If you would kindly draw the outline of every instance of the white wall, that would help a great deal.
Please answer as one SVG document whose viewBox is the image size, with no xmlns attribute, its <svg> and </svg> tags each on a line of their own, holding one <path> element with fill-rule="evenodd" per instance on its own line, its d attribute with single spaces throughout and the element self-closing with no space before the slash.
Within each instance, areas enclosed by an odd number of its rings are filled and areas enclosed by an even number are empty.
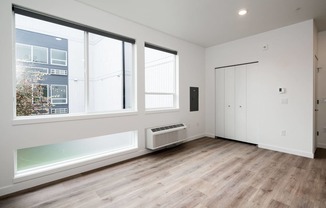
<svg viewBox="0 0 326 208">
<path fill-rule="evenodd" d="M 204 112 L 205 102 L 204 98 L 205 94 L 205 76 L 203 72 L 205 64 L 205 52 L 203 48 L 120 18 L 77 2 L 73 0 L 61 0 L 55 1 L 43 0 L 8 0 L 0 2 L 0 18 L 1 34 L 0 43 L 1 47 L 0 56 L 0 95 L 1 99 L 0 118 L 0 162 L 1 166 L 0 179 L 0 195 L 2 195 L 81 172 L 147 153 L 145 149 L 145 128 L 155 126 L 183 122 L 188 126 L 188 139 L 202 137 L 205 132 L 205 125 Z M 40 119 L 38 123 L 33 123 L 21 125 L 13 121 L 13 110 L 14 80 L 12 72 L 15 68 L 13 58 L 13 17 L 11 9 L 13 3 L 19 5 L 72 21 L 131 37 L 136 39 L 135 55 L 137 83 L 137 100 L 138 112 L 131 115 L 109 117 L 105 116 L 86 117 L 86 119 L 80 119 L 74 118 L 64 121 L 45 122 Z M 73 140 L 83 138 L 93 137 L 128 131 L 138 130 L 139 146 L 138 150 L 129 154 L 105 160 L 53 174 L 23 182 L 13 182 L 14 172 L 14 153 L 16 149 L 24 148 Z M 146 113 L 144 107 L 144 45 L 145 41 L 173 49 L 178 51 L 180 76 L 180 110 L 161 113 Z M 196 112 L 189 112 L 189 86 L 200 87 L 200 110 Z"/>
<path fill-rule="evenodd" d="M 259 139 L 258 143 L 260 147 L 276 150 L 309 157 L 313 157 L 313 20 L 309 20 L 304 22 L 245 38 L 212 47 L 206 49 L 206 133 L 212 135 L 215 133 L 215 110 L 214 69 L 215 67 L 242 63 L 255 61 L 259 61 L 257 77 L 257 82 L 260 87 L 257 87 L 256 92 L 260 108 L 256 110 L 259 118 Z M 286 88 L 286 94 L 279 95 L 278 91 L 279 87 Z M 281 99 L 288 99 L 288 104 L 281 104 Z M 281 136 L 281 130 L 286 130 L 286 136 Z M 268 45 L 268 50 L 263 50 L 263 45 Z"/>
<path fill-rule="evenodd" d="M 317 130 L 318 130 L 320 134 L 317 138 L 317 147 L 326 148 L 326 31 L 323 31 L 318 33 L 318 63 L 319 71 L 317 74 L 317 99 L 321 100 L 318 106 L 319 112 L 318 110 L 317 117 Z"/>
</svg>

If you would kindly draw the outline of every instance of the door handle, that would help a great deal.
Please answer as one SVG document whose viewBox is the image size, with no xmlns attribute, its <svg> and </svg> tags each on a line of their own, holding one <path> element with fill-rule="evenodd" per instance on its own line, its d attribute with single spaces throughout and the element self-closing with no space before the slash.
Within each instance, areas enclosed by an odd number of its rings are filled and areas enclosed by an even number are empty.
<svg viewBox="0 0 326 208">
<path fill-rule="evenodd" d="M 319 111 L 319 109 L 315 109 L 315 112 Z"/>
</svg>

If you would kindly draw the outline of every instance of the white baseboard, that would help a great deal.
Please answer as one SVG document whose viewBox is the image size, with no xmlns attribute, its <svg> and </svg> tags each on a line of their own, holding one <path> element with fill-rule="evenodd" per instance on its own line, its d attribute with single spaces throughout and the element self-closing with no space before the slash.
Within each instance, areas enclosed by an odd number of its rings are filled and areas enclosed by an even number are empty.
<svg viewBox="0 0 326 208">
<path fill-rule="evenodd" d="M 198 139 L 205 137 L 205 134 L 197 134 L 199 135 L 192 136 L 187 138 L 185 141 L 186 142 L 192 141 Z"/>
<path fill-rule="evenodd" d="M 280 152 L 296 155 L 305 157 L 310 158 L 314 158 L 314 153 L 310 152 L 307 152 L 293 149 L 280 147 L 271 145 L 263 144 L 258 144 L 259 149 L 260 148 L 267 149 Z"/>
<path fill-rule="evenodd" d="M 320 148 L 326 149 L 326 143 L 317 143 L 317 147 Z"/>
<path fill-rule="evenodd" d="M 215 134 L 211 133 L 205 133 L 205 135 L 206 137 L 215 138 Z"/>
</svg>

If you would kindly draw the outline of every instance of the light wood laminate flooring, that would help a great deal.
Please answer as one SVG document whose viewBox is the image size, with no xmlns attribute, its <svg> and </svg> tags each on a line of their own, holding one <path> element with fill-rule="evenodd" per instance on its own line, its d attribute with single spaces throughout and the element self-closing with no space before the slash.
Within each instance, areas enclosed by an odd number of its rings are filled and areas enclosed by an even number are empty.
<svg viewBox="0 0 326 208">
<path fill-rule="evenodd" d="M 316 160 L 258 148 L 256 146 L 222 139 L 203 138 L 168 149 L 94 171 L 86 173 L 40 188 L 7 198 L 0 199 L 0 207 L 28 208 L 33 207 L 67 207 L 72 208 L 76 207 L 95 208 L 100 207 L 111 208 L 145 207 L 143 208 L 162 207 L 172 208 L 187 207 L 199 208 L 210 207 L 216 207 L 220 208 L 227 207 L 233 208 L 237 207 L 254 208 L 271 207 L 275 208 L 288 207 L 315 207 L 326 208 L 326 150 L 317 149 Z"/>
</svg>

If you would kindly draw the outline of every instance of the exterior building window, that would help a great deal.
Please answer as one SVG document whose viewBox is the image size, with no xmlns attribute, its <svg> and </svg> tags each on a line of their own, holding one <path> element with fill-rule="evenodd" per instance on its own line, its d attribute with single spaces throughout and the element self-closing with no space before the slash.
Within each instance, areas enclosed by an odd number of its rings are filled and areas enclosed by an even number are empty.
<svg viewBox="0 0 326 208">
<path fill-rule="evenodd" d="M 51 88 L 51 100 L 52 104 L 67 104 L 67 86 L 65 85 L 52 85 Z"/>
<path fill-rule="evenodd" d="M 44 47 L 35 46 L 31 47 L 33 48 L 33 62 L 36 63 L 47 64 L 48 62 L 48 49 Z"/>
<path fill-rule="evenodd" d="M 48 49 L 44 47 L 29 45 L 18 43 L 16 44 L 16 48 L 17 54 L 16 52 L 17 60 L 17 61 L 30 62 L 38 63 L 43 64 L 47 64 L 48 62 Z"/>
<path fill-rule="evenodd" d="M 51 64 L 54 65 L 67 66 L 67 51 L 59 50 L 55 49 L 51 49 Z"/>
<path fill-rule="evenodd" d="M 57 69 L 51 69 L 50 72 L 50 74 L 57 75 L 67 75 L 67 73 L 68 75 L 67 70 Z"/>
<path fill-rule="evenodd" d="M 150 110 L 155 109 L 162 109 L 177 108 L 177 81 L 176 60 L 176 56 L 177 52 L 165 49 L 149 44 L 145 44 L 145 103 L 146 109 Z"/>
<path fill-rule="evenodd" d="M 13 9 L 15 13 L 16 45 L 16 116 L 33 116 L 43 114 L 71 114 L 130 110 L 134 110 L 134 92 L 133 61 L 133 44 L 136 42 L 133 39 L 108 32 L 69 22 L 19 8 L 14 6 Z M 50 86 L 48 90 L 48 99 L 47 112 L 43 111 L 37 111 L 38 107 L 33 100 L 32 85 L 46 85 Z"/>
<path fill-rule="evenodd" d="M 51 114 L 67 114 L 68 113 L 68 109 L 66 108 L 52 108 L 51 110 Z"/>
<path fill-rule="evenodd" d="M 32 87 L 32 102 L 35 107 L 34 109 L 36 114 L 48 114 L 49 112 L 49 101 L 48 97 L 49 97 L 48 89 L 48 85 L 46 84 L 33 84 Z"/>
<path fill-rule="evenodd" d="M 43 75 L 48 74 L 48 68 L 36 67 L 25 67 L 26 72 L 28 73 L 32 73 L 45 74 Z"/>
<path fill-rule="evenodd" d="M 32 61 L 32 46 L 28 45 L 22 44 L 17 43 L 16 46 L 16 57 L 17 61 L 30 62 Z"/>
</svg>

